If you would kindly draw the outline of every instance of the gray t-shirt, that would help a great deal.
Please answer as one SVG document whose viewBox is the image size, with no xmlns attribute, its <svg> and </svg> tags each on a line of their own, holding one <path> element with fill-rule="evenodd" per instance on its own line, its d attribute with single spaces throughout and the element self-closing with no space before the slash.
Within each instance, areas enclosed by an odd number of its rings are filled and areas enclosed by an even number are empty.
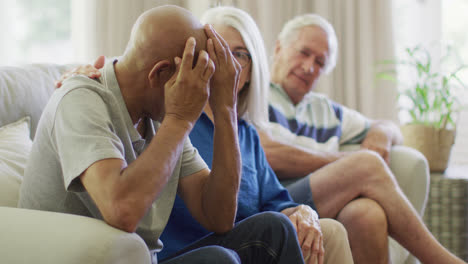
<svg viewBox="0 0 468 264">
<path fill-rule="evenodd" d="M 102 159 L 115 158 L 125 160 L 128 165 L 135 160 L 146 148 L 155 134 L 159 124 L 147 119 L 147 131 L 144 140 L 133 125 L 115 76 L 114 63 L 110 61 L 102 71 L 102 77 L 97 81 L 81 76 L 71 78 L 65 82 L 63 87 L 54 92 L 41 117 L 20 191 L 19 207 L 81 215 L 102 219 L 100 212 L 80 181 L 79 176 L 94 163 Z M 158 239 L 166 224 L 174 203 L 179 178 L 195 173 L 207 167 L 197 151 L 187 139 L 181 156 L 169 181 L 148 212 L 140 222 L 136 232 L 144 239 L 150 249 L 159 249 L 163 246 Z"/>
</svg>

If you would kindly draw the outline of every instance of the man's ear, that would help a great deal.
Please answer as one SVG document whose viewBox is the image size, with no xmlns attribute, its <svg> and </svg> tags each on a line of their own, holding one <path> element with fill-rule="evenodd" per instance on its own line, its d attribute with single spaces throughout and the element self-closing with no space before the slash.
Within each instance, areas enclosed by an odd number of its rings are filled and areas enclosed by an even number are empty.
<svg viewBox="0 0 468 264">
<path fill-rule="evenodd" d="M 281 45 L 280 40 L 276 40 L 275 45 L 274 54 L 275 56 L 279 53 L 281 49 Z"/>
<path fill-rule="evenodd" d="M 148 81 L 150 82 L 151 86 L 153 86 L 159 81 L 161 77 L 161 73 L 164 71 L 166 71 L 170 68 L 171 64 L 169 60 L 164 60 L 157 62 L 153 67 L 148 75 Z"/>
</svg>

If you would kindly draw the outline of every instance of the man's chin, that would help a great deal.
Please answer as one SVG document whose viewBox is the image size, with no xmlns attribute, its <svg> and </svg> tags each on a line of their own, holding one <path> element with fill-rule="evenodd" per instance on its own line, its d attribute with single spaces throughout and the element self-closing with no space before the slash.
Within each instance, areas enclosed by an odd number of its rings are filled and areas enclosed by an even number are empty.
<svg viewBox="0 0 468 264">
<path fill-rule="evenodd" d="M 305 93 L 304 94 L 304 95 L 310 91 L 310 85 L 306 82 L 303 80 L 298 78 L 294 78 L 294 80 L 290 80 L 288 84 L 289 87 L 297 92 Z"/>
</svg>

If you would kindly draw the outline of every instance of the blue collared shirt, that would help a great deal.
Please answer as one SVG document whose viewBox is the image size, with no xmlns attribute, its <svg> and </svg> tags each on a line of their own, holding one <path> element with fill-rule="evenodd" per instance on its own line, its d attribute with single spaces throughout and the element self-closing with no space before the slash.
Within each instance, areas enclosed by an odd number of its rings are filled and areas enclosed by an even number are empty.
<svg viewBox="0 0 468 264">
<path fill-rule="evenodd" d="M 275 174 L 269 165 L 260 143 L 258 135 L 255 129 L 245 121 L 239 120 L 238 125 L 239 145 L 242 158 L 242 174 L 238 197 L 238 206 L 236 218 L 236 222 L 240 221 L 259 212 L 268 211 L 274 211 L 279 212 L 284 209 L 297 206 L 299 204 L 294 203 L 286 189 L 280 184 Z M 210 233 L 205 229 L 192 217 L 181 198 L 177 196 L 167 225 L 161 237 L 164 244 L 163 250 L 158 254 L 158 258 L 162 260 L 168 257 L 192 243 Z M 191 141 L 207 164 L 211 169 L 213 154 L 213 144 L 214 126 L 210 119 L 203 113 L 190 134 Z"/>
</svg>

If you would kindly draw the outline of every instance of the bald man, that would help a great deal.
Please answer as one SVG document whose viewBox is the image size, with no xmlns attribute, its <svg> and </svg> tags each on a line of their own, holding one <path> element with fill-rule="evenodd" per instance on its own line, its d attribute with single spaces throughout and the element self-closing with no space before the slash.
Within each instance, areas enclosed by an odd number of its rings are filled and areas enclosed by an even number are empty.
<svg viewBox="0 0 468 264">
<path fill-rule="evenodd" d="M 215 233 L 180 252 L 163 263 L 241 263 L 303 263 L 301 254 L 294 228 L 287 218 L 279 214 L 269 213 L 254 216 L 234 226 L 241 165 L 237 136 L 236 89 L 241 67 L 232 56 L 227 45 L 212 28 L 202 26 L 188 11 L 174 6 L 165 6 L 148 10 L 138 18 L 123 56 L 106 64 L 99 79 L 93 80 L 83 76 L 76 76 L 64 82 L 63 88 L 54 92 L 42 115 L 21 189 L 20 207 L 81 215 L 101 219 L 113 227 L 129 232 L 137 232 L 146 242 L 153 255 L 153 263 L 157 262 L 156 253 L 163 247 L 159 237 L 165 226 L 177 192 L 183 198 L 192 215 L 207 229 Z M 191 144 L 187 137 L 207 101 L 213 110 L 215 127 L 213 164 L 211 172 Z"/>
</svg>

